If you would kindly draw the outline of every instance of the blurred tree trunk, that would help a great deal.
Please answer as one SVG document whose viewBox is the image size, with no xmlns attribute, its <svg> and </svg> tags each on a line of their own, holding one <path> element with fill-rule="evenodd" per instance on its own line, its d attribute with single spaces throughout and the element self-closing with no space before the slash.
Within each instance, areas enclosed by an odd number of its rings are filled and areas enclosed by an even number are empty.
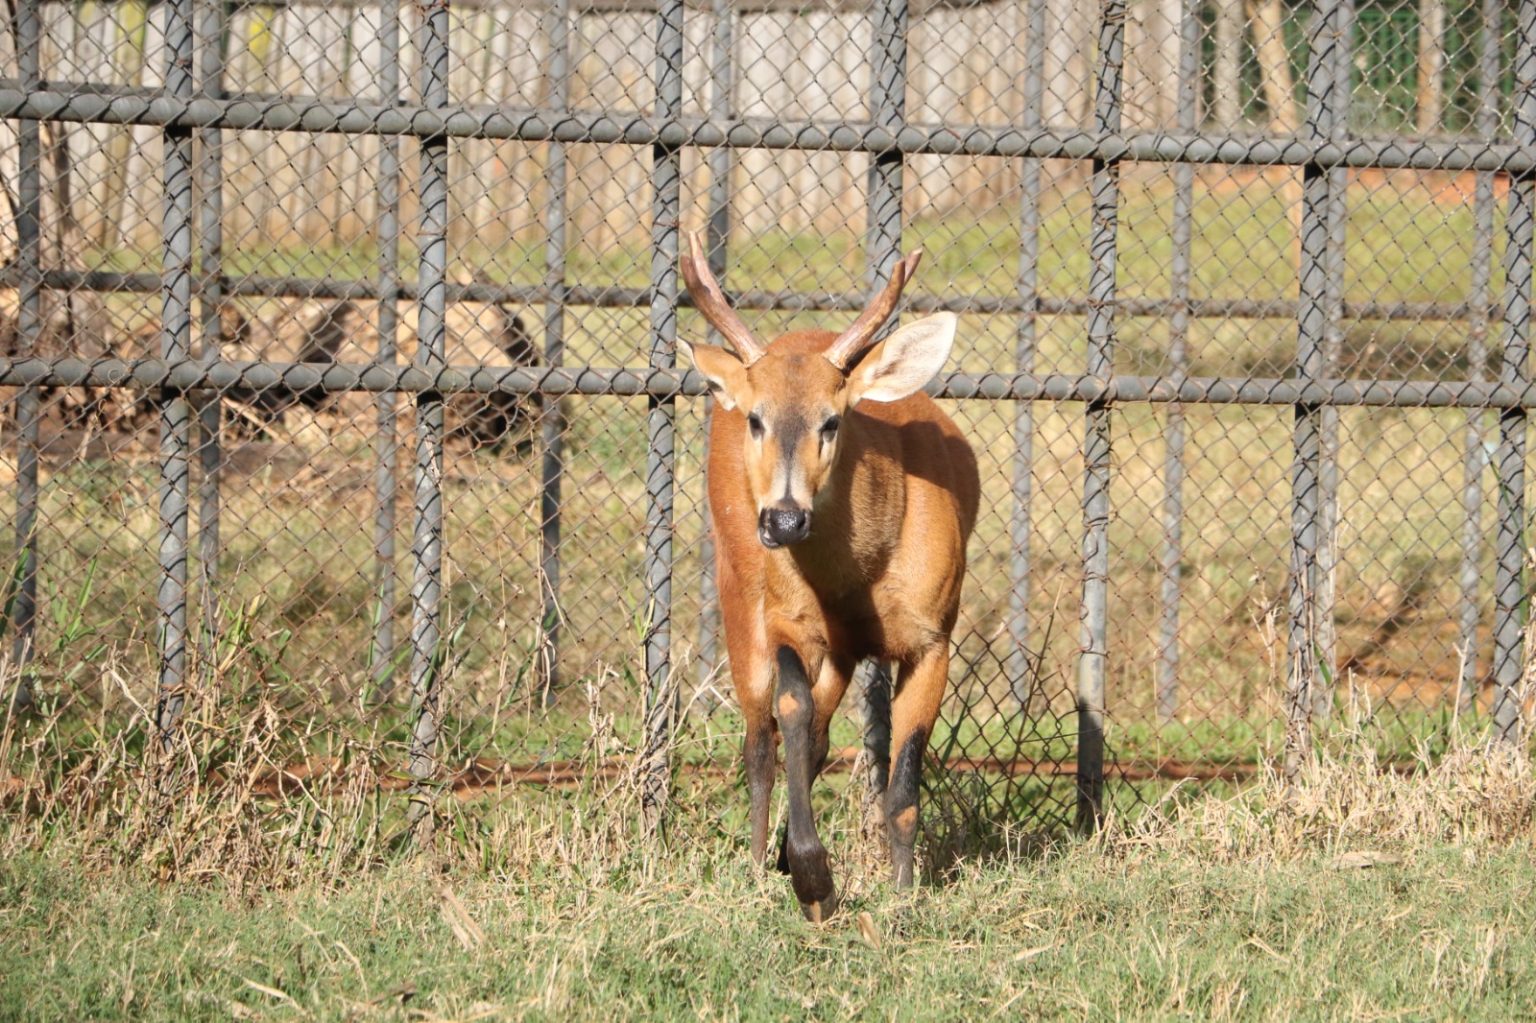
<svg viewBox="0 0 1536 1023">
<path fill-rule="evenodd" d="M 1445 60 L 1443 47 L 1446 13 L 1444 0 L 1420 0 L 1417 63 L 1416 125 L 1418 134 L 1427 136 L 1436 132 L 1440 126 L 1443 104 L 1443 83 Z"/>
<path fill-rule="evenodd" d="M 74 149 L 71 143 L 73 131 L 67 123 L 43 122 L 42 135 L 45 158 L 52 174 L 52 195 L 54 202 L 55 252 L 44 254 L 44 265 L 83 269 L 88 245 L 83 226 L 78 218 L 73 178 L 75 167 Z M 85 48 L 89 44 L 88 27 L 94 15 L 94 4 L 84 3 L 66 24 L 67 32 L 66 46 L 71 64 L 70 73 L 83 76 L 87 74 L 88 60 Z"/>
<path fill-rule="evenodd" d="M 1043 123 L 1051 127 L 1085 126 L 1091 103 L 1089 84 L 1090 65 L 1087 58 L 1089 31 L 1087 12 L 1090 6 L 1067 0 L 1047 0 L 1046 56 L 1043 89 Z M 1097 11 L 1096 3 L 1091 9 Z"/>
<path fill-rule="evenodd" d="M 1294 133 L 1299 125 L 1289 53 L 1284 36 L 1282 0 L 1247 0 L 1248 19 L 1253 36 L 1255 54 L 1260 70 L 1263 97 L 1269 112 L 1269 130 L 1276 135 Z"/>
<path fill-rule="evenodd" d="M 342 240 L 341 222 L 345 208 L 343 192 L 350 158 L 356 151 L 354 141 L 338 135 L 318 135 L 311 139 L 303 154 L 304 177 L 308 194 L 308 207 L 302 213 L 301 237 L 311 244 L 339 244 Z M 349 95 L 353 62 L 356 56 L 352 27 L 357 19 L 355 6 L 349 2 L 336 5 L 339 51 L 333 66 L 334 73 L 326 84 L 327 93 L 338 102 L 345 101 Z"/>
<path fill-rule="evenodd" d="M 105 253 L 115 249 L 119 243 L 129 166 L 132 155 L 132 126 L 124 125 L 113 129 L 107 147 L 106 176 L 100 209 L 102 218 L 98 228 L 96 241 L 98 249 Z M 140 86 L 145 59 L 148 22 L 148 0 L 129 0 L 118 7 L 118 44 L 114 62 L 122 84 L 129 87 Z"/>
<path fill-rule="evenodd" d="M 51 212 L 45 205 L 44 224 L 54 226 L 51 239 L 45 230 L 43 240 L 43 265 L 71 269 L 85 269 L 89 244 L 78 216 L 74 184 L 75 158 L 71 142 L 73 131 L 67 123 L 45 122 L 40 126 L 43 155 L 50 178 L 48 192 L 52 200 Z M 62 305 L 62 323 L 53 326 L 62 330 L 60 354 L 73 354 L 91 357 L 107 354 L 103 334 L 105 300 L 101 294 L 73 289 L 58 293 L 44 292 L 45 321 L 54 320 L 53 302 Z M 74 74 L 85 75 L 90 5 L 81 5 L 75 17 L 64 24 L 64 44 Z M 100 403 L 102 392 L 86 389 L 84 406 Z M 80 392 L 71 391 L 65 405 L 78 400 Z M 89 337 L 82 336 L 83 324 L 89 324 Z"/>
<path fill-rule="evenodd" d="M 1237 125 L 1242 115 L 1240 73 L 1242 37 L 1244 29 L 1244 16 L 1242 0 L 1215 0 L 1214 53 L 1214 115 L 1219 127 L 1230 130 Z"/>
<path fill-rule="evenodd" d="M 1177 121 L 1180 34 L 1183 0 L 1146 0 L 1145 8 L 1140 14 L 1145 33 L 1148 96 L 1141 102 L 1141 110 L 1130 109 L 1126 112 L 1146 127 L 1172 129 Z"/>
<path fill-rule="evenodd" d="M 226 137 L 224 156 L 226 168 L 225 185 L 234 200 L 227 212 L 232 216 L 225 229 L 228 237 L 252 230 L 265 233 L 268 240 L 278 237 L 282 230 L 280 217 L 274 217 L 279 201 L 275 183 L 279 176 L 272 164 L 275 147 L 247 132 L 229 132 Z M 271 4 L 253 4 L 231 16 L 229 26 L 231 51 L 227 59 L 226 92 L 270 93 L 280 91 L 274 66 L 284 49 L 276 44 L 278 8 Z M 237 25 L 243 44 L 241 52 L 234 52 Z M 236 15 L 244 15 L 244 24 L 240 25 Z"/>
</svg>

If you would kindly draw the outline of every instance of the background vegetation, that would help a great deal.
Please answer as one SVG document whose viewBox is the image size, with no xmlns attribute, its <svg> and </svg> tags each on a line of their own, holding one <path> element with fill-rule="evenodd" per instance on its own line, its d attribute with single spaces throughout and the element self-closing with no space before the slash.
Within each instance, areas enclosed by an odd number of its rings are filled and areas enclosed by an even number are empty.
<svg viewBox="0 0 1536 1023">
<path fill-rule="evenodd" d="M 588 778 L 557 811 L 516 787 L 448 804 L 431 842 L 411 849 L 393 847 L 371 786 L 295 785 L 284 799 L 252 794 L 238 776 L 177 795 L 164 819 L 154 786 L 15 791 L 0 824 L 0 1016 L 22 1019 L 655 1019 L 1338 1018 L 1510 1019 L 1536 1012 L 1536 917 L 1529 903 L 1536 776 L 1526 758 L 1467 742 L 1406 772 L 1385 771 L 1364 734 L 1343 732 L 1289 788 L 1267 773 L 1239 792 L 1183 787 L 1137 818 L 1115 817 L 1094 841 L 1026 835 L 1008 849 L 955 863 L 909 894 L 889 890 L 878 848 L 863 837 L 856 793 L 821 792 L 821 818 L 844 890 L 844 912 L 820 928 L 799 919 L 786 878 L 747 867 L 735 792 L 680 801 L 661 840 L 641 836 L 634 788 Z M 683 794 L 705 794 L 684 775 Z"/>
</svg>

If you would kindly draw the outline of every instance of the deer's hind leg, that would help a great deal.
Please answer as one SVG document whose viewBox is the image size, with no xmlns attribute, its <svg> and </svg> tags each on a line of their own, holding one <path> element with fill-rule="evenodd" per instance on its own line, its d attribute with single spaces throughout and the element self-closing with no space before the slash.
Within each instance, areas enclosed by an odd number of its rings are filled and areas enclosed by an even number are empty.
<svg viewBox="0 0 1536 1023">
<path fill-rule="evenodd" d="M 893 880 L 898 888 L 908 887 L 913 883 L 914 848 L 919 816 L 919 790 L 923 760 L 947 685 L 950 644 L 947 636 L 912 663 L 902 665 L 892 708 L 890 777 L 885 797 L 885 811 L 893 870 Z"/>
<path fill-rule="evenodd" d="M 812 698 L 815 709 L 810 750 L 811 777 L 813 782 L 825 767 L 830 747 L 829 733 L 831 718 L 845 695 L 853 672 L 854 662 L 830 652 L 824 658 L 812 689 Z"/>
</svg>

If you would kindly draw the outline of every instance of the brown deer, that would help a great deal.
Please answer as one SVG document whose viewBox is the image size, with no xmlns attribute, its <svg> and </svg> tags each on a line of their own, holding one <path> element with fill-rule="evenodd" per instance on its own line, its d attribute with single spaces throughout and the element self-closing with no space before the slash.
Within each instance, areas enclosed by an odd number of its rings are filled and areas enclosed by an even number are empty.
<svg viewBox="0 0 1536 1023">
<path fill-rule="evenodd" d="M 956 316 L 944 312 L 913 322 L 874 343 L 921 258 L 919 249 L 897 264 L 887 285 L 844 333 L 800 330 L 762 345 L 731 308 L 705 262 L 697 236 L 690 236 L 690 252 L 680 266 L 693 303 L 734 349 L 683 345 L 714 396 L 707 477 L 717 556 L 717 580 L 732 677 L 745 723 L 744 755 L 750 802 L 751 856 L 764 862 L 777 733 L 783 744 L 789 815 L 781 856 L 805 916 L 817 922 L 832 914 L 837 900 L 829 861 L 812 816 L 810 790 L 828 755 L 828 724 L 860 659 L 870 658 L 899 666 L 891 722 L 891 772 L 883 801 L 895 884 L 911 885 L 921 763 L 946 688 L 950 646 L 980 490 L 975 455 L 953 422 L 921 390 L 946 361 L 956 330 Z"/>
</svg>

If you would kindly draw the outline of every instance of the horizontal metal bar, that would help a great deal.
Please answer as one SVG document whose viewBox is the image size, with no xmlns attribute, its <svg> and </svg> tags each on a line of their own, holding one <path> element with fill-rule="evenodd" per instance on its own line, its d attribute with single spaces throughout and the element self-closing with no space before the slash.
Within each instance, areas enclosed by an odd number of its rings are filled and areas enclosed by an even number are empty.
<svg viewBox="0 0 1536 1023">
<path fill-rule="evenodd" d="M 566 285 L 523 285 L 474 282 L 447 284 L 448 301 L 530 305 L 563 300 L 568 307 L 641 308 L 650 305 L 649 288 Z M 410 280 L 386 286 L 377 280 L 351 281 L 327 278 L 251 275 L 225 281 L 222 295 L 368 300 L 392 297 L 415 301 L 420 291 Z M 1252 299 L 1194 298 L 1185 303 L 1171 298 L 1123 298 L 1118 301 L 1118 315 L 1128 318 L 1167 318 L 1184 311 L 1193 319 L 1292 319 L 1298 310 L 1295 299 L 1256 300 Z M 1085 298 L 1040 297 L 1032 303 L 1018 296 L 913 295 L 904 296 L 904 309 L 916 313 L 946 311 L 976 315 L 1088 315 L 1092 304 Z M 1475 302 L 1356 302 L 1344 304 L 1344 318 L 1352 320 L 1434 322 L 1470 319 L 1480 313 L 1495 323 L 1501 319 L 1503 309 L 1496 301 L 1482 308 Z M 732 306 L 743 311 L 838 312 L 862 310 L 868 299 L 862 292 L 821 293 L 757 290 L 729 294 Z M 45 270 L 43 287 L 61 291 L 156 293 L 162 287 L 160 274 L 148 272 Z M 16 266 L 0 267 L 0 288 L 18 288 L 22 274 Z M 677 304 L 691 308 L 692 299 L 684 291 Z"/>
<path fill-rule="evenodd" d="M 1306 141 L 1296 138 L 1249 138 L 1159 132 L 1132 134 L 1071 130 L 909 125 L 894 130 L 867 124 L 656 118 L 512 108 L 341 103 L 301 97 L 263 99 L 154 97 L 117 92 L 89 94 L 46 90 L 26 92 L 11 82 L 0 90 L 0 117 L 78 122 L 373 135 L 599 143 L 675 147 L 692 146 L 883 153 L 1020 157 L 1076 160 L 1213 163 L 1218 164 L 1504 171 L 1518 175 L 1536 170 L 1536 149 L 1495 143 L 1405 140 Z"/>
<path fill-rule="evenodd" d="M 697 372 L 657 368 L 624 368 L 452 366 L 430 371 L 415 366 L 224 361 L 208 365 L 196 361 L 72 359 L 0 358 L 0 386 L 90 386 L 205 390 L 445 393 L 453 392 L 636 397 L 702 396 L 707 390 Z M 1271 405 L 1473 408 L 1536 408 L 1536 384 L 1515 388 L 1492 382 L 1365 381 L 1117 376 L 1105 378 L 1067 374 L 953 373 L 939 377 L 926 390 L 933 397 L 949 399 Z"/>
<path fill-rule="evenodd" d="M 867 11 L 873 6 L 870 0 L 735 0 L 730 9 L 740 13 L 780 13 L 807 14 L 820 12 L 855 13 Z M 617 13 L 634 14 L 653 12 L 657 9 L 657 0 L 578 0 L 570 6 L 574 14 L 601 13 Z M 277 9 L 298 8 L 320 8 L 325 6 L 324 0 L 226 0 L 223 7 L 229 14 L 257 6 Z M 1003 0 L 916 0 L 912 4 L 912 14 L 919 15 L 930 10 L 965 10 L 997 6 Z M 452 8 L 456 10 L 482 10 L 496 8 L 500 0 L 453 0 Z M 706 12 L 711 9 L 710 0 L 685 0 L 685 7 Z M 149 8 L 158 7 L 171 0 L 144 0 Z M 108 0 L 111 4 L 124 3 L 130 0 Z M 543 4 L 530 4 L 536 10 Z"/>
</svg>

